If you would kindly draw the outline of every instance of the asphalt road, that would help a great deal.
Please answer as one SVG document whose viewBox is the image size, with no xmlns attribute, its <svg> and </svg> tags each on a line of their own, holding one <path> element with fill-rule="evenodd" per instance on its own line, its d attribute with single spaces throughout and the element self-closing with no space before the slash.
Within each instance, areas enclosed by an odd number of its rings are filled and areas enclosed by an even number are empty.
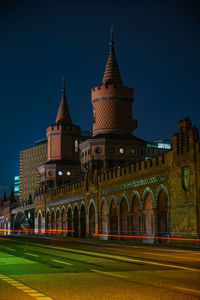
<svg viewBox="0 0 200 300">
<path fill-rule="evenodd" d="M 113 300 L 134 299 L 138 300 L 149 299 L 160 299 L 164 300 L 177 299 L 200 299 L 200 252 L 192 250 L 178 250 L 147 247 L 126 246 L 111 244 L 75 241 L 71 238 L 64 242 L 56 239 L 43 240 L 0 237 L 0 300 L 29 300 L 33 299 L 44 300 L 56 299 L 57 300 L 71 300 L 75 299 L 92 300 L 104 299 Z"/>
</svg>

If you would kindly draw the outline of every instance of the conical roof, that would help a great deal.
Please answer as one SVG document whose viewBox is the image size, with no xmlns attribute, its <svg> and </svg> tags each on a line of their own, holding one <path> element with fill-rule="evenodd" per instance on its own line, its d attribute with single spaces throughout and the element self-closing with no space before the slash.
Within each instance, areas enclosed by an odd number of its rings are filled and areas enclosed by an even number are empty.
<svg viewBox="0 0 200 300">
<path fill-rule="evenodd" d="M 110 43 L 111 44 L 111 48 L 108 59 L 106 67 L 104 74 L 102 83 L 104 84 L 108 84 L 112 83 L 114 84 L 118 84 L 122 85 L 123 84 L 122 81 L 118 65 L 116 57 L 114 47 L 114 43 L 112 39 Z"/>
<path fill-rule="evenodd" d="M 72 123 L 70 114 L 66 98 L 65 91 L 65 81 L 63 78 L 63 92 L 58 111 L 56 120 L 56 124 L 70 124 Z"/>
</svg>

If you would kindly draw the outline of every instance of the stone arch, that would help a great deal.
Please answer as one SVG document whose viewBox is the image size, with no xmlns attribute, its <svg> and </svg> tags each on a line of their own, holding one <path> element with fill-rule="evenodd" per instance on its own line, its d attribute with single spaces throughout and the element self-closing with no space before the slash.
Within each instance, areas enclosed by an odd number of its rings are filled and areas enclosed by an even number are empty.
<svg viewBox="0 0 200 300">
<path fill-rule="evenodd" d="M 119 216 L 118 211 L 117 202 L 115 198 L 111 198 L 111 200 L 109 204 L 109 216 L 110 230 L 110 234 L 113 235 L 114 235 L 113 238 L 117 238 L 115 237 L 114 236 L 118 235 L 118 214 Z"/>
<path fill-rule="evenodd" d="M 170 205 L 170 201 L 169 192 L 167 188 L 164 184 L 160 184 L 160 185 L 157 190 L 155 196 L 155 201 L 156 199 L 155 203 L 157 208 L 158 206 L 158 198 L 161 191 L 165 191 L 167 196 L 168 201 L 167 204 L 168 208 Z"/>
<path fill-rule="evenodd" d="M 15 215 L 14 222 L 14 229 L 17 230 L 21 230 L 29 228 L 29 225 L 25 214 L 23 213 L 25 212 L 20 211 Z"/>
<path fill-rule="evenodd" d="M 88 210 L 88 214 L 89 216 L 90 207 L 93 203 L 95 210 L 95 215 L 96 213 L 96 207 L 95 202 L 92 198 L 89 203 Z"/>
<path fill-rule="evenodd" d="M 67 222 L 68 232 L 68 236 L 72 236 L 72 228 L 73 230 L 72 222 L 73 218 L 72 220 L 72 208 L 70 204 L 67 209 Z"/>
<path fill-rule="evenodd" d="M 80 237 L 83 237 L 83 239 L 86 235 L 86 207 L 84 202 L 82 201 L 80 208 Z"/>
<path fill-rule="evenodd" d="M 101 199 L 100 210 L 100 231 L 102 235 L 101 239 L 106 240 L 108 239 L 108 207 L 107 202 L 105 198 L 103 198 Z"/>
<path fill-rule="evenodd" d="M 56 216 L 54 208 L 51 210 L 51 232 L 53 229 L 53 233 L 55 231 L 55 227 L 56 221 L 55 223 L 56 217 Z"/>
<path fill-rule="evenodd" d="M 153 237 L 155 232 L 154 227 L 154 205 L 155 203 L 153 199 L 154 199 L 152 191 L 149 189 L 145 189 L 145 192 L 142 194 L 144 195 L 143 200 L 143 207 L 144 207 L 143 211 L 143 215 L 144 233 L 145 238 L 146 236 L 145 242 L 149 243 L 153 243 L 154 239 Z"/>
<path fill-rule="evenodd" d="M 163 188 L 159 189 L 159 192 L 157 196 L 157 226 L 158 236 L 161 237 L 168 237 L 169 235 L 169 201 L 168 194 L 165 189 L 161 189 Z M 168 241 L 165 239 L 159 239 L 159 243 L 160 241 L 162 243 Z"/>
<path fill-rule="evenodd" d="M 61 208 L 57 207 L 56 212 L 56 230 L 58 230 L 58 232 L 61 228 L 61 216 L 60 209 Z"/>
<path fill-rule="evenodd" d="M 96 221 L 95 223 L 96 219 L 95 221 L 96 217 L 96 209 L 95 204 L 93 199 L 92 198 L 89 204 L 88 212 L 89 218 L 89 237 L 92 238 L 93 238 L 95 233 Z"/>
<path fill-rule="evenodd" d="M 128 235 L 128 219 L 129 215 L 128 213 L 129 209 L 128 205 L 128 201 L 127 196 L 125 199 L 124 195 L 123 195 L 120 202 L 120 234 L 123 235 Z"/>
<path fill-rule="evenodd" d="M 125 200 L 127 204 L 128 213 L 130 211 L 129 202 L 127 195 L 124 193 L 123 193 L 120 198 L 119 204 L 120 210 L 121 208 L 121 202 Z"/>
<path fill-rule="evenodd" d="M 113 194 L 110 199 L 110 201 L 108 205 L 108 210 L 110 213 L 111 205 L 112 201 L 114 201 L 116 205 L 117 209 L 117 214 L 119 211 L 119 209 L 117 200 L 115 196 Z"/>
<path fill-rule="evenodd" d="M 62 233 L 65 237 L 66 233 L 66 209 L 64 205 L 61 210 L 61 227 Z"/>
<path fill-rule="evenodd" d="M 151 195 L 152 199 L 152 206 L 154 209 L 156 205 L 155 204 L 155 199 L 154 195 L 152 191 L 148 186 L 146 189 L 145 187 L 145 189 L 142 196 L 142 205 L 144 210 L 145 203 L 145 199 L 147 194 L 149 193 Z"/>
<path fill-rule="evenodd" d="M 133 202 L 133 201 L 136 196 L 139 201 L 140 209 L 142 210 L 143 209 L 142 205 L 142 201 L 140 195 L 138 191 L 134 190 L 131 195 L 130 198 L 130 212 L 132 210 Z"/>
<path fill-rule="evenodd" d="M 138 192 L 134 192 L 131 196 L 130 216 L 130 225 L 131 235 L 133 235 L 133 238 L 136 242 L 139 239 L 136 237 L 141 235 L 141 226 L 142 212 L 141 201 L 140 196 Z"/>
<path fill-rule="evenodd" d="M 73 216 L 74 232 L 74 236 L 77 237 L 79 236 L 79 214 L 78 207 L 77 203 L 76 203 L 73 208 Z"/>
</svg>

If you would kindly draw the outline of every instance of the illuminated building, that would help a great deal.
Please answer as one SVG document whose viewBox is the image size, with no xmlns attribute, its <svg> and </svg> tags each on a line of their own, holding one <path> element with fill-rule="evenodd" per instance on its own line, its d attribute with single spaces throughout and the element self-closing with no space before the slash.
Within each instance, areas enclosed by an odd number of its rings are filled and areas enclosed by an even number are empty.
<svg viewBox="0 0 200 300">
<path fill-rule="evenodd" d="M 18 197 L 19 196 L 19 192 L 20 182 L 19 176 L 15 176 L 14 179 L 14 195 Z"/>
<path fill-rule="evenodd" d="M 35 146 L 31 147 L 25 149 L 20 151 L 20 186 L 19 195 L 20 201 L 28 201 L 30 194 L 32 198 L 34 194 L 34 190 L 39 187 L 40 179 L 40 175 L 37 168 L 47 160 L 47 140 L 45 139 L 46 140 L 42 140 L 35 143 Z"/>
<path fill-rule="evenodd" d="M 137 121 L 132 119 L 133 89 L 123 85 L 117 62 L 112 38 L 109 56 L 101 86 L 92 89 L 93 120 L 93 136 L 80 143 L 80 127 L 72 123 L 65 95 L 65 87 L 63 93 L 55 124 L 48 127 L 47 132 L 48 143 L 44 144 L 46 148 L 46 155 L 41 163 L 37 162 L 40 173 L 40 187 L 38 174 L 37 188 L 34 193 L 35 225 L 35 233 L 44 233 L 48 230 L 63 230 L 58 234 L 67 234 L 82 237 L 92 237 L 97 236 L 104 239 L 130 236 L 133 241 L 152 243 L 159 241 L 165 242 L 168 238 L 198 238 L 200 231 L 200 147 L 198 130 L 187 117 L 178 123 L 178 131 L 172 136 L 172 144 L 163 140 L 152 143 L 148 143 L 132 134 L 137 125 Z M 25 176 L 20 165 L 20 194 L 21 192 L 21 176 Z M 18 215 L 20 208 L 10 213 Z M 79 142 L 80 144 L 80 161 L 78 149 Z M 29 170 L 27 165 L 27 175 Z"/>
</svg>

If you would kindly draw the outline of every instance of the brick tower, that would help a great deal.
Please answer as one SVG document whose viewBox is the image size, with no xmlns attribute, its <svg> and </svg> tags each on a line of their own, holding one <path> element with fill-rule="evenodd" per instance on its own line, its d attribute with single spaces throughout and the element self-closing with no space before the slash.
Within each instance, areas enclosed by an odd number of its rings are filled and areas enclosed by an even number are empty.
<svg viewBox="0 0 200 300">
<path fill-rule="evenodd" d="M 63 84 L 62 95 L 59 107 L 55 124 L 48 127 L 46 132 L 48 140 L 48 157 L 47 162 L 43 165 L 39 167 L 40 177 L 41 175 L 40 181 L 41 185 L 45 185 L 52 188 L 62 185 L 72 180 L 74 180 L 81 175 L 80 169 L 79 152 L 80 131 L 80 127 L 76 125 L 72 124 L 71 118 L 66 98 L 65 82 L 63 79 Z"/>
<path fill-rule="evenodd" d="M 146 142 L 132 135 L 132 133 L 137 127 L 137 120 L 132 120 L 132 105 L 134 98 L 134 91 L 133 89 L 123 85 L 115 53 L 113 35 L 113 30 L 111 33 L 110 50 L 101 86 L 93 88 L 91 94 L 91 99 L 93 107 L 93 138 L 85 142 L 80 145 L 81 153 L 81 162 L 83 170 L 87 168 L 88 162 L 92 159 L 97 160 L 99 170 L 104 170 L 126 162 L 142 159 L 145 154 L 145 150 Z"/>
</svg>

